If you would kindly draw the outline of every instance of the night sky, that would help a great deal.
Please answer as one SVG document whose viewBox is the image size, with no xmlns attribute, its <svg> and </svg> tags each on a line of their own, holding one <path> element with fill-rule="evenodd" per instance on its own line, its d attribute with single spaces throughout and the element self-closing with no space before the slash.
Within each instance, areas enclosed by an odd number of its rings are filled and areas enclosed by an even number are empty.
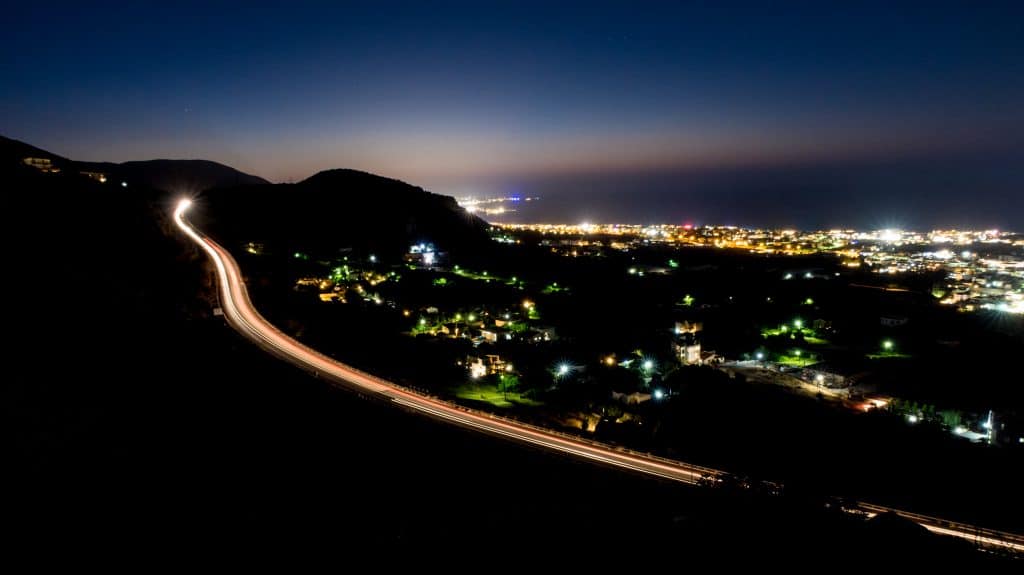
<svg viewBox="0 0 1024 575">
<path fill-rule="evenodd" d="M 835 7 L 831 3 L 547 3 L 339 2 L 190 3 L 18 2 L 4 6 L 0 85 L 0 133 L 75 159 L 123 161 L 162 157 L 212 159 L 275 181 L 298 181 L 324 168 L 347 167 L 380 173 L 450 195 L 540 194 L 542 201 L 506 220 L 679 222 L 812 227 L 993 227 L 1024 230 L 1024 2 L 885 3 Z"/>
</svg>

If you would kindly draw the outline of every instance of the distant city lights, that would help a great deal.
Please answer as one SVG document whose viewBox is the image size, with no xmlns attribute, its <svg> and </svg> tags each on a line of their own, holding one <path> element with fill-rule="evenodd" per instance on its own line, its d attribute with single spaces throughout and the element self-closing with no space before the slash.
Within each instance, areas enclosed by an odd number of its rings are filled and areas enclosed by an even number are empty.
<svg viewBox="0 0 1024 575">
<path fill-rule="evenodd" d="M 1024 314 L 1024 250 L 1024 238 L 1019 234 L 998 230 L 937 230 L 922 232 L 892 228 L 870 231 L 847 229 L 804 231 L 789 229 L 759 229 L 714 225 L 699 226 L 662 224 L 651 225 L 588 222 L 577 224 L 491 224 L 503 233 L 495 241 L 508 240 L 514 232 L 525 231 L 540 234 L 540 245 L 549 247 L 553 253 L 570 257 L 601 255 L 610 251 L 627 252 L 652 244 L 736 249 L 759 254 L 799 255 L 832 254 L 844 268 L 862 268 L 873 274 L 892 274 L 945 272 L 945 277 L 932 292 L 940 303 L 967 312 L 986 310 L 1009 314 Z M 650 274 L 663 274 L 685 269 L 682 262 L 673 258 L 663 267 L 633 265 L 627 268 L 628 275 L 640 277 Z M 842 273 L 816 269 L 782 273 L 782 280 L 792 280 L 798 275 L 807 280 L 824 280 L 841 277 Z M 814 305 L 813 298 L 806 298 L 806 305 Z"/>
<path fill-rule="evenodd" d="M 480 213 L 486 215 L 499 215 L 517 211 L 512 207 L 505 204 L 517 204 L 522 201 L 535 201 L 541 199 L 538 197 L 523 197 L 516 195 L 490 198 L 485 198 L 465 197 L 457 199 L 458 205 L 463 208 L 469 213 Z"/>
</svg>

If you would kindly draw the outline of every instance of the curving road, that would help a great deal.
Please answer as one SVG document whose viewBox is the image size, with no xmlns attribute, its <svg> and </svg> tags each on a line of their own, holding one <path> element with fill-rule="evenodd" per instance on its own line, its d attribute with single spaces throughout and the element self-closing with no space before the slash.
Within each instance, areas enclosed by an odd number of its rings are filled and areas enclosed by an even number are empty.
<svg viewBox="0 0 1024 575">
<path fill-rule="evenodd" d="M 221 307 L 228 322 L 233 328 L 271 353 L 338 385 L 365 395 L 382 399 L 398 406 L 471 429 L 560 452 L 584 459 L 615 466 L 689 484 L 696 484 L 704 478 L 713 480 L 728 477 L 725 472 L 611 446 L 460 406 L 437 398 L 412 391 L 344 364 L 304 345 L 277 329 L 258 313 L 251 303 L 238 266 L 228 251 L 201 233 L 185 220 L 184 214 L 191 206 L 191 200 L 183 199 L 178 204 L 173 215 L 176 225 L 209 255 L 215 266 L 218 278 Z M 866 513 L 895 512 L 920 524 L 934 532 L 966 538 L 981 544 L 996 545 L 1024 552 L 1024 536 L 988 530 L 868 504 L 860 504 Z"/>
</svg>

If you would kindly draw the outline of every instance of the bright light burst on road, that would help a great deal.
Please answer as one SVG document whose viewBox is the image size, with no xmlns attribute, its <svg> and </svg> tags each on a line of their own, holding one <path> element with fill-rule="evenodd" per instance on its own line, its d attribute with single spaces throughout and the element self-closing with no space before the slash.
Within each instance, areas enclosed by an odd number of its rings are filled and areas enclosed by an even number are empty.
<svg viewBox="0 0 1024 575">
<path fill-rule="evenodd" d="M 889 243 L 893 243 L 898 241 L 902 238 L 903 232 L 897 229 L 888 229 L 881 232 L 880 239 Z"/>
</svg>

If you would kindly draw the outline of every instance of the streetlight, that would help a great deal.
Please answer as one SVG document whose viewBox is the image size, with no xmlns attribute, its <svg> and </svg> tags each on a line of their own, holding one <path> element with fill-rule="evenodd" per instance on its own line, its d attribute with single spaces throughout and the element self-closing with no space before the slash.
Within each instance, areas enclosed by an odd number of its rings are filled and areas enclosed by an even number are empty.
<svg viewBox="0 0 1024 575">
<path fill-rule="evenodd" d="M 994 415 L 992 410 L 989 410 L 988 416 L 986 421 L 982 423 L 983 428 L 987 429 L 987 440 L 989 444 L 993 443 L 995 431 L 994 426 Z"/>
<path fill-rule="evenodd" d="M 565 363 L 562 363 L 557 366 L 556 371 L 557 376 L 560 377 L 567 375 L 570 369 L 569 365 Z"/>
<path fill-rule="evenodd" d="M 884 350 L 888 352 L 893 350 L 894 345 L 892 341 L 887 339 L 883 341 L 882 345 Z"/>
<path fill-rule="evenodd" d="M 651 371 L 654 367 L 654 363 L 652 360 L 648 359 L 643 362 L 642 366 L 645 371 Z"/>
<path fill-rule="evenodd" d="M 793 324 L 796 329 L 802 329 L 803 325 L 803 324 L 802 320 L 798 318 L 793 321 Z"/>
</svg>

